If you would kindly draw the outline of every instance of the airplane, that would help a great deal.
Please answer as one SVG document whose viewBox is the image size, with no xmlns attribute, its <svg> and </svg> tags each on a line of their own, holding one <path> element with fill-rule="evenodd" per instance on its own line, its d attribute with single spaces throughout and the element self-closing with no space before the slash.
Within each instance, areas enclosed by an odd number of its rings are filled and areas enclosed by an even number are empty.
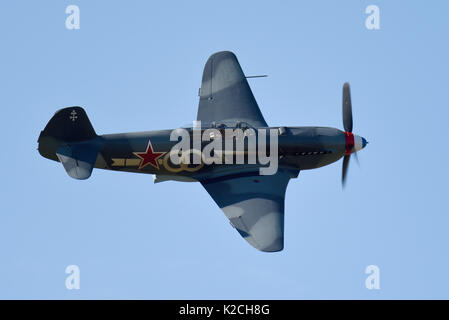
<svg viewBox="0 0 449 320">
<path fill-rule="evenodd" d="M 78 106 L 64 108 L 57 111 L 40 134 L 38 141 L 38 151 L 44 157 L 61 163 L 69 176 L 80 180 L 89 178 L 94 168 L 138 173 L 153 174 L 155 183 L 166 181 L 200 182 L 229 220 L 231 224 L 250 245 L 263 252 L 278 252 L 284 249 L 284 206 L 286 189 L 290 179 L 297 178 L 300 171 L 319 168 L 343 159 L 342 182 L 344 187 L 351 156 L 365 147 L 368 143 L 363 137 L 353 134 L 352 104 L 349 83 L 344 83 L 342 108 L 344 131 L 329 127 L 285 127 L 269 127 L 260 110 L 235 54 L 229 51 L 221 51 L 210 56 L 204 68 L 199 96 L 197 121 L 201 121 L 200 134 L 211 130 L 240 129 L 251 134 L 260 130 L 273 130 L 277 133 L 277 169 L 275 173 L 262 175 L 260 169 L 263 165 L 259 163 L 206 164 L 201 160 L 197 165 L 189 161 L 193 153 L 177 163 L 172 161 L 170 150 L 178 142 L 170 138 L 173 130 L 163 130 L 127 133 L 97 135 L 84 109 Z M 190 135 L 194 135 L 195 126 L 184 128 Z M 244 150 L 245 157 L 249 157 L 247 141 Z M 231 149 L 232 158 L 236 156 L 236 149 Z"/>
</svg>

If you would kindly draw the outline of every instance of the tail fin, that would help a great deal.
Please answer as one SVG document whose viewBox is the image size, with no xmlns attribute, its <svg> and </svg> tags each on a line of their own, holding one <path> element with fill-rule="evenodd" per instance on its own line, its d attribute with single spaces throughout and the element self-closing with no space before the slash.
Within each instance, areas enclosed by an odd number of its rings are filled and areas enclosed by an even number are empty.
<svg viewBox="0 0 449 320">
<path fill-rule="evenodd" d="M 67 107 L 69 108 L 64 108 L 57 111 L 48 123 L 43 131 L 42 130 L 41 136 L 50 136 L 56 139 L 67 142 L 72 142 L 88 140 L 95 138 L 97 136 L 83 108 L 79 107 Z"/>
<path fill-rule="evenodd" d="M 93 128 L 83 108 L 79 107 L 68 107 L 57 111 L 41 133 L 38 141 L 39 145 L 38 150 L 42 156 L 62 163 L 68 174 L 75 179 L 86 179 L 90 176 L 98 155 L 99 146 L 98 137 Z"/>
</svg>

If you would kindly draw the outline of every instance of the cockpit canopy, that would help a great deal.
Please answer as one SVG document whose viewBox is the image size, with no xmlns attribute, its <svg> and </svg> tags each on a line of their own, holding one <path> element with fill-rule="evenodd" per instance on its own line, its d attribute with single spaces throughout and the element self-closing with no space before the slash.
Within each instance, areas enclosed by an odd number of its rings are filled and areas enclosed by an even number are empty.
<svg viewBox="0 0 449 320">
<path fill-rule="evenodd" d="M 220 130 L 227 129 L 236 129 L 238 128 L 243 130 L 244 131 L 249 128 L 256 129 L 248 123 L 243 121 L 214 121 L 209 123 L 201 122 L 201 129 L 204 130 L 213 128 L 216 129 Z M 187 129 L 200 128 L 198 123 L 194 123 L 194 125 L 190 125 L 182 126 L 182 128 Z M 195 125 L 198 124 L 198 126 Z"/>
</svg>

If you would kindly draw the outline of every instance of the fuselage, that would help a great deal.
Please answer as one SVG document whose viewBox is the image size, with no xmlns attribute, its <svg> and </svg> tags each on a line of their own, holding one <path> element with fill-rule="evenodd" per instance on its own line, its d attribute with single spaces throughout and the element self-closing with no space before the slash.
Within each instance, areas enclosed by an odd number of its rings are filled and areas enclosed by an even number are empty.
<svg viewBox="0 0 449 320">
<path fill-rule="evenodd" d="M 218 173 L 236 172 L 250 168 L 256 168 L 261 165 L 248 162 L 247 156 L 244 163 L 236 164 L 216 163 L 206 164 L 202 161 L 196 164 L 173 164 L 170 158 L 170 152 L 178 141 L 171 141 L 170 137 L 173 130 L 152 131 L 101 135 L 97 138 L 101 146 L 95 167 L 104 169 L 169 176 L 173 175 L 189 177 L 197 179 L 210 174 L 211 172 Z M 333 163 L 345 155 L 346 147 L 345 133 L 338 129 L 327 127 L 271 127 L 266 129 L 273 129 L 278 131 L 278 166 L 306 170 L 317 168 Z M 209 142 L 204 140 L 201 144 L 201 151 Z M 244 152 L 249 153 L 248 141 L 244 147 Z M 266 148 L 269 149 L 271 141 L 267 138 Z M 237 152 L 234 145 L 233 153 Z M 223 140 L 223 147 L 225 150 L 225 144 Z"/>
</svg>

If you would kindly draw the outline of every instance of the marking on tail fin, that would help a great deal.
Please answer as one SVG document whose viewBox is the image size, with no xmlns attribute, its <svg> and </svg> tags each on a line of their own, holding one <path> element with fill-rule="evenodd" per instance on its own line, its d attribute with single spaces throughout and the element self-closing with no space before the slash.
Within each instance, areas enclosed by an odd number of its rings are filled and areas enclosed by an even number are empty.
<svg viewBox="0 0 449 320">
<path fill-rule="evenodd" d="M 72 110 L 70 118 L 74 123 L 78 117 L 77 114 L 78 113 L 74 110 Z"/>
</svg>

